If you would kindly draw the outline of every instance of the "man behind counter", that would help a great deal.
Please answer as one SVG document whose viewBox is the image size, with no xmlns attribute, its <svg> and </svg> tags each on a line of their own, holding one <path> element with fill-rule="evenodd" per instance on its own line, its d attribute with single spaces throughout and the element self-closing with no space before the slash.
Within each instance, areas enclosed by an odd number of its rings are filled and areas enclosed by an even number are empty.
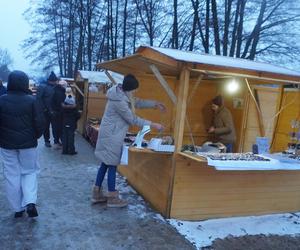
<svg viewBox="0 0 300 250">
<path fill-rule="evenodd" d="M 222 96 L 218 94 L 212 101 L 212 105 L 211 107 L 214 112 L 212 123 L 211 127 L 208 129 L 208 133 L 212 134 L 216 136 L 217 141 L 223 143 L 226 147 L 226 152 L 228 153 L 233 152 L 233 147 L 236 140 L 236 136 L 235 129 L 231 113 L 230 112 L 224 105 L 224 101 Z"/>
</svg>

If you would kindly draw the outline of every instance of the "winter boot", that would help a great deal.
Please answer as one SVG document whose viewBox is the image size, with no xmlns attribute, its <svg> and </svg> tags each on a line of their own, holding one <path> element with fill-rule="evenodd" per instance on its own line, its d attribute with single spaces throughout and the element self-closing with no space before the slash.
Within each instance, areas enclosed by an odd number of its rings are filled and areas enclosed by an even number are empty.
<svg viewBox="0 0 300 250">
<path fill-rule="evenodd" d="M 34 203 L 30 203 L 28 204 L 27 205 L 27 213 L 29 217 L 37 217 L 38 215 L 38 213 L 36 207 Z"/>
<path fill-rule="evenodd" d="M 92 198 L 91 200 L 92 204 L 100 203 L 102 202 L 106 202 L 107 200 L 108 199 L 104 196 L 102 188 L 101 188 L 97 186 L 93 186 L 92 193 Z"/>
<path fill-rule="evenodd" d="M 126 200 L 122 200 L 119 196 L 119 192 L 117 191 L 113 191 L 115 192 L 108 192 L 107 199 L 108 197 L 107 202 L 107 207 L 111 207 L 112 208 L 114 207 L 119 208 L 126 207 L 128 204 Z"/>
</svg>

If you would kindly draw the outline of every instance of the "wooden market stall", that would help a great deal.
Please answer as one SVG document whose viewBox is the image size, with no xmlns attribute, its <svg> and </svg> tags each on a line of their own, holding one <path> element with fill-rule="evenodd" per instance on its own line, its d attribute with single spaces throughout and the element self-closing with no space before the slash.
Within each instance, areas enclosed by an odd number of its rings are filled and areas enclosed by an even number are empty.
<svg viewBox="0 0 300 250">
<path fill-rule="evenodd" d="M 206 141 L 211 139 L 206 131 L 210 124 L 212 113 L 210 109 L 210 104 L 213 97 L 221 93 L 225 98 L 225 106 L 229 108 L 233 116 L 238 138 L 235 151 L 240 152 L 249 151 L 257 136 L 268 136 L 272 142 L 272 149 L 278 149 L 278 139 L 283 144 L 284 140 L 279 138 L 282 126 L 280 121 L 286 100 L 285 96 L 290 94 L 284 87 L 285 84 L 300 85 L 300 73 L 267 64 L 240 59 L 218 56 L 204 55 L 176 50 L 142 46 L 131 56 L 97 64 L 98 69 L 105 69 L 124 74 L 130 73 L 135 74 L 140 82 L 140 86 L 137 92 L 137 97 L 157 100 L 165 103 L 167 107 L 167 113 L 163 115 L 154 110 L 140 110 L 137 114 L 150 120 L 164 124 L 166 128 L 164 134 L 173 136 L 175 140 L 175 153 L 154 152 L 148 149 L 129 148 L 128 166 L 119 166 L 119 172 L 127 178 L 130 184 L 152 204 L 164 217 L 195 220 L 230 216 L 253 215 L 284 212 L 300 210 L 300 171 L 295 170 L 289 171 L 219 171 L 208 165 L 204 158 L 191 153 L 181 152 L 183 144 L 199 145 Z M 225 89 L 229 81 L 234 79 L 239 82 L 239 91 L 234 94 L 228 94 Z M 299 99 L 295 98 L 295 113 L 300 114 Z M 292 93 L 300 98 L 299 88 Z M 156 135 L 153 131 L 151 137 Z"/>
</svg>

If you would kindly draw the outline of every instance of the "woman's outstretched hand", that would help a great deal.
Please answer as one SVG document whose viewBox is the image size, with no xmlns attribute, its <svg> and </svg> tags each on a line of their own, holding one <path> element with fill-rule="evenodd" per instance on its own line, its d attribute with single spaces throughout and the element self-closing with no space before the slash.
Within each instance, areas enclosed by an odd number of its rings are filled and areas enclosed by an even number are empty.
<svg viewBox="0 0 300 250">
<path fill-rule="evenodd" d="M 158 123 L 151 123 L 151 128 L 153 128 L 159 131 L 163 131 L 165 129 L 164 126 Z"/>
<path fill-rule="evenodd" d="M 161 112 L 166 112 L 166 108 L 164 104 L 159 102 L 158 101 L 155 105 L 155 108 L 159 109 Z"/>
</svg>

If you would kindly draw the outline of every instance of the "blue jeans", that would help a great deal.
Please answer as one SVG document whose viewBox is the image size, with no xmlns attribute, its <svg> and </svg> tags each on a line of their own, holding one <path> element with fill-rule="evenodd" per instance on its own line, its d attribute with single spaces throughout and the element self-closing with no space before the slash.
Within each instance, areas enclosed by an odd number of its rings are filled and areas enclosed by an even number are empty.
<svg viewBox="0 0 300 250">
<path fill-rule="evenodd" d="M 97 176 L 96 180 L 95 185 L 101 187 L 107 170 L 108 168 L 108 190 L 109 192 L 113 192 L 117 190 L 115 188 L 116 176 L 116 172 L 117 166 L 110 165 L 106 165 L 106 164 L 102 162 L 100 167 L 98 170 Z"/>
<path fill-rule="evenodd" d="M 225 143 L 226 149 L 226 153 L 232 153 L 233 151 L 233 143 L 227 143 L 226 145 Z"/>
</svg>

